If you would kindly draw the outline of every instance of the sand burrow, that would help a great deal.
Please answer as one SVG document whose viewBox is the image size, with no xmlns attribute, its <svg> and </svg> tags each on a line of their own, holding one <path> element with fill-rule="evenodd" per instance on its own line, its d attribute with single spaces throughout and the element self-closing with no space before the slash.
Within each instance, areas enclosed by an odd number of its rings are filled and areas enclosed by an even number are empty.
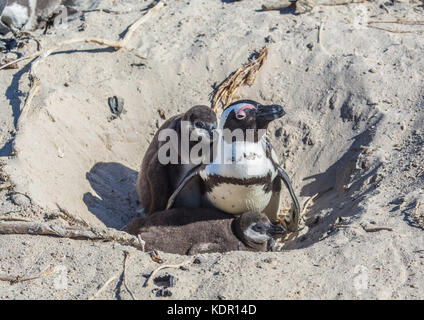
<svg viewBox="0 0 424 320">
<path fill-rule="evenodd" d="M 166 80 L 166 75 L 177 71 L 165 65 L 162 72 L 144 71 L 143 76 L 152 79 L 146 87 L 140 88 L 135 81 L 111 78 L 106 81 L 94 81 L 89 85 L 82 85 L 85 74 L 80 75 L 79 81 L 71 84 L 72 89 L 44 79 L 42 90 L 33 102 L 34 107 L 21 127 L 15 141 L 16 156 L 10 159 L 5 168 L 19 192 L 29 195 L 35 203 L 49 210 L 59 210 L 57 205 L 92 224 L 122 229 L 137 212 L 137 199 L 135 191 L 135 179 L 145 150 L 154 133 L 163 121 L 157 112 L 157 108 L 164 108 L 168 116 L 180 112 L 197 103 L 174 103 L 175 107 L 169 101 L 179 100 L 173 97 L 175 91 L 172 77 Z M 284 118 L 273 123 L 268 132 L 282 164 L 292 177 L 293 183 L 302 203 L 311 196 L 321 194 L 311 205 L 304 218 L 307 226 L 319 225 L 307 240 L 312 242 L 319 238 L 337 217 L 355 213 L 352 209 L 377 179 L 378 156 L 370 151 L 382 114 L 366 92 L 366 83 L 355 79 L 363 71 L 353 65 L 347 70 L 342 63 L 330 59 L 321 67 L 325 72 L 310 73 L 300 76 L 295 73 L 283 74 L 277 80 L 272 65 L 279 61 L 278 54 L 272 54 L 253 87 L 241 90 L 244 97 L 267 102 L 263 97 L 268 97 L 271 102 L 283 104 L 288 112 Z M 126 113 L 120 118 L 109 121 L 111 115 L 106 99 L 113 94 L 124 98 Z M 283 82 L 286 91 L 297 94 L 280 96 L 277 88 Z M 163 85 L 157 89 L 155 82 Z M 195 87 L 196 78 L 190 83 Z"/>
</svg>

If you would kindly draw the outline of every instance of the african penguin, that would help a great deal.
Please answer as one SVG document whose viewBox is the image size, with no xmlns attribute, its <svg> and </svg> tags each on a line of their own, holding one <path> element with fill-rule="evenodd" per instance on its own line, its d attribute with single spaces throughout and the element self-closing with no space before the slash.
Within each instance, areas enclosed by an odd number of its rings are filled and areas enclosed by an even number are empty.
<svg viewBox="0 0 424 320">
<path fill-rule="evenodd" d="M 145 251 L 159 250 L 170 253 L 188 255 L 217 252 L 224 252 L 241 250 L 252 251 L 266 251 L 268 242 L 275 236 L 284 234 L 284 230 L 281 226 L 272 224 L 264 214 L 248 212 L 236 217 L 215 209 L 201 208 L 179 208 L 157 212 L 145 218 L 136 218 L 128 224 L 127 230 L 130 234 L 139 235 L 145 242 Z"/>
<path fill-rule="evenodd" d="M 281 203 L 281 179 L 288 188 L 294 204 L 294 209 L 284 221 L 280 221 L 287 230 L 292 232 L 297 230 L 300 210 L 299 203 L 286 173 L 280 166 L 276 155 L 266 135 L 267 126 L 273 120 L 282 117 L 285 113 L 283 107 L 276 105 L 263 105 L 251 100 L 240 100 L 232 104 L 225 109 L 221 116 L 219 128 L 219 145 L 213 160 L 210 164 L 205 164 L 193 170 L 183 179 L 183 183 L 178 187 L 170 198 L 167 208 L 172 207 L 174 199 L 184 184 L 199 176 L 202 180 L 202 189 L 206 191 L 203 196 L 205 205 L 213 207 L 231 214 L 238 215 L 248 211 L 264 212 L 272 222 L 277 222 Z"/>
<path fill-rule="evenodd" d="M 186 112 L 168 119 L 160 128 L 157 132 L 149 146 L 144 156 L 136 185 L 140 203 L 148 214 L 165 209 L 169 198 L 172 193 L 180 184 L 184 176 L 191 170 L 200 166 L 204 160 L 210 162 L 211 155 L 210 150 L 217 124 L 217 120 L 216 115 L 210 107 L 200 105 L 192 107 Z M 175 207 L 200 207 L 201 193 L 197 181 L 193 180 L 179 194 L 175 201 Z M 188 142 L 188 151 L 192 151 L 193 147 L 199 143 L 204 146 L 204 153 L 200 152 L 195 156 L 181 152 L 183 144 L 182 140 L 187 133 L 194 139 Z M 176 161 L 172 163 L 166 164 L 160 162 L 161 148 L 165 148 L 165 142 L 171 145 L 168 155 L 172 153 L 177 155 Z M 177 138 L 176 145 L 160 139 L 161 132 L 165 133 L 166 129 L 170 129 L 177 134 Z"/>
</svg>

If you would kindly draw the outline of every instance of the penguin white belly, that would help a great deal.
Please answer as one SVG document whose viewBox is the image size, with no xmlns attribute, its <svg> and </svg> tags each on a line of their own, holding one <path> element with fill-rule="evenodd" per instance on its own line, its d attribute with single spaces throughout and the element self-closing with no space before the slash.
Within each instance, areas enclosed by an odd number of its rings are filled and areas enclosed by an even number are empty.
<svg viewBox="0 0 424 320">
<path fill-rule="evenodd" d="M 264 185 L 257 184 L 251 185 L 240 185 L 223 183 L 215 186 L 211 191 L 206 194 L 207 200 L 214 206 L 219 209 L 228 213 L 237 215 L 248 211 L 261 212 L 265 209 L 271 199 L 272 193 L 264 191 Z"/>
<path fill-rule="evenodd" d="M 248 211 L 262 212 L 266 208 L 270 201 L 272 194 L 269 190 L 270 184 L 276 176 L 271 160 L 267 158 L 262 143 L 239 142 L 235 142 L 231 144 L 224 143 L 223 159 L 220 155 L 215 159 L 213 163 L 207 165 L 199 174 L 206 186 L 207 191 L 205 196 L 207 200 L 212 206 L 231 214 L 241 214 Z"/>
</svg>

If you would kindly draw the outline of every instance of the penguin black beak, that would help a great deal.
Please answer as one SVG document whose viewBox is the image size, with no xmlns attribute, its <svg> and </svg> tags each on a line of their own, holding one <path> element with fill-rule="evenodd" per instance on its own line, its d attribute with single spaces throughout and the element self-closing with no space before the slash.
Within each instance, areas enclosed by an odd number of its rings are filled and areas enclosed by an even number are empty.
<svg viewBox="0 0 424 320">
<path fill-rule="evenodd" d="M 267 234 L 272 237 L 278 235 L 282 235 L 286 233 L 286 230 L 280 225 L 275 225 L 271 223 L 268 229 L 267 230 Z"/>
<path fill-rule="evenodd" d="M 275 119 L 281 118 L 286 113 L 283 107 L 279 105 L 261 105 L 257 108 L 256 117 L 257 121 L 269 122 Z"/>
</svg>

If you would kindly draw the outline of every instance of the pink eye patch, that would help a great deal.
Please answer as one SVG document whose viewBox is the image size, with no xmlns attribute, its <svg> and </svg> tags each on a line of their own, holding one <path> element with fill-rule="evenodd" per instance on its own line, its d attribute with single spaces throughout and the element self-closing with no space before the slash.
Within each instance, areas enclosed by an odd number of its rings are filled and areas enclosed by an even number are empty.
<svg viewBox="0 0 424 320">
<path fill-rule="evenodd" d="M 240 120 L 245 118 L 246 116 L 246 114 L 244 110 L 249 109 L 257 109 L 252 105 L 247 104 L 245 105 L 244 105 L 240 108 L 236 114 L 236 118 Z"/>
</svg>

